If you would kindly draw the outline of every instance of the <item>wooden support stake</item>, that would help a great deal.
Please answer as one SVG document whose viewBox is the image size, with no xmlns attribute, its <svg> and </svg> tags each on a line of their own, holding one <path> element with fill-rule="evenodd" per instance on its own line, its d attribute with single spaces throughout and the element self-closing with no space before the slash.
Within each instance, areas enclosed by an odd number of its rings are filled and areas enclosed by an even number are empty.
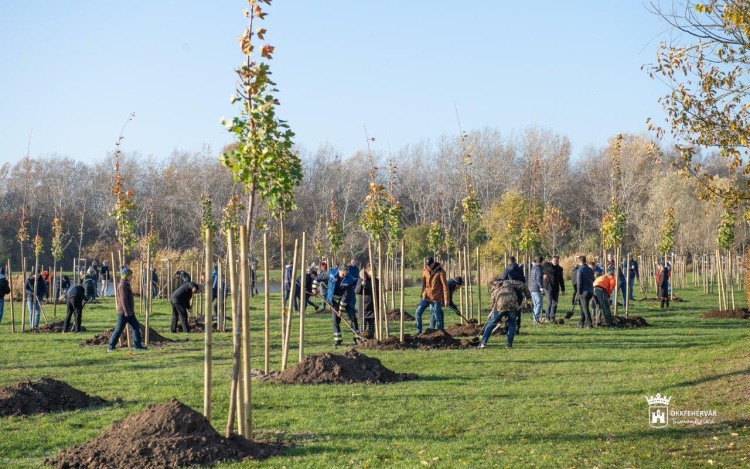
<svg viewBox="0 0 750 469">
<path fill-rule="evenodd" d="M 306 232 L 302 232 L 302 239 L 301 265 L 300 284 L 299 315 L 299 362 L 304 361 L 304 321 L 306 306 L 306 276 L 307 267 L 306 260 Z M 294 292 L 295 284 L 293 279 L 292 290 Z"/>
<path fill-rule="evenodd" d="M 482 323 L 481 317 L 482 317 L 482 278 L 481 266 L 480 249 L 477 245 L 476 251 L 477 267 L 477 284 L 478 304 L 477 325 Z"/>
<path fill-rule="evenodd" d="M 10 300 L 11 322 L 11 333 L 16 333 L 15 326 L 14 301 L 13 288 L 13 280 L 10 257 L 7 261 L 8 271 L 7 269 L 10 292 Z M 23 304 L 22 307 L 23 310 Z"/>
<path fill-rule="evenodd" d="M 212 318 L 211 314 L 212 296 L 212 289 L 208 285 L 208 274 L 205 291 L 205 301 L 206 313 L 204 317 L 205 341 L 204 372 L 204 401 L 203 414 L 210 423 L 211 420 L 211 389 L 212 367 Z M 205 233 L 206 246 L 205 251 L 205 266 L 206 272 L 211 272 L 213 260 L 213 251 L 214 235 L 212 230 L 206 228 Z"/>
<path fill-rule="evenodd" d="M 400 277 L 400 331 L 399 336 L 400 342 L 404 343 L 404 284 L 405 262 L 404 258 L 405 250 L 405 242 L 403 238 L 401 241 L 401 254 Z"/>
<path fill-rule="evenodd" d="M 375 336 L 379 341 L 381 337 L 380 332 L 379 312 L 380 306 L 377 300 L 378 296 L 375 286 L 375 270 L 372 246 L 372 242 L 368 238 L 368 250 L 371 279 L 371 285 L 373 304 L 373 311 L 375 326 Z"/>
<path fill-rule="evenodd" d="M 229 264 L 230 300 L 233 322 L 233 362 L 231 380 L 229 404 L 228 418 L 226 430 L 226 438 L 230 437 L 234 429 L 235 414 L 241 406 L 237 406 L 238 388 L 239 384 L 240 356 L 241 351 L 240 342 L 240 319 L 239 310 L 237 302 L 238 297 L 235 264 L 235 254 L 234 231 L 231 227 L 226 230 L 227 253 Z M 238 425 L 241 425 L 242 419 L 238 418 Z M 240 430 L 237 434 L 241 434 Z"/>
<path fill-rule="evenodd" d="M 264 373 L 266 374 L 270 373 L 270 279 L 269 266 L 268 243 L 268 233 L 264 232 L 263 236 L 264 256 L 264 328 Z"/>
<path fill-rule="evenodd" d="M 248 235 L 246 226 L 240 226 L 240 279 L 242 327 L 242 341 L 243 347 L 242 351 L 243 361 L 243 392 L 242 401 L 244 417 L 243 428 L 243 435 L 247 440 L 252 440 L 253 436 L 252 423 L 251 388 L 250 337 L 249 317 L 250 319 L 248 264 Z"/>
<path fill-rule="evenodd" d="M 298 247 L 298 240 L 295 240 L 295 246 L 292 266 L 291 285 L 290 295 L 288 300 L 284 334 L 283 335 L 282 366 L 282 372 L 286 369 L 288 361 L 288 357 L 290 342 L 294 297 L 294 291 L 297 267 Z"/>
</svg>

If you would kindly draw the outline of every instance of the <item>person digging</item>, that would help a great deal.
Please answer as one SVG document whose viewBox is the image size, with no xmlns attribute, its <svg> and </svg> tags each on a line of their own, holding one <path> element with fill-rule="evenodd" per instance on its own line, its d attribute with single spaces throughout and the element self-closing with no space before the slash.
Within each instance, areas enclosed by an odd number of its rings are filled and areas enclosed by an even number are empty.
<svg viewBox="0 0 750 469">
<path fill-rule="evenodd" d="M 457 305 L 453 302 L 453 294 L 463 286 L 463 280 L 461 276 L 457 276 L 447 281 L 448 289 L 448 307 L 468 323 L 468 321 L 461 313 L 458 309 Z M 431 315 L 430 328 L 435 328 L 436 325 L 434 316 Z"/>
<path fill-rule="evenodd" d="M 342 318 L 342 314 L 346 313 L 355 335 L 354 342 L 357 343 L 357 337 L 359 330 L 356 312 L 356 300 L 355 289 L 357 280 L 349 274 L 347 268 L 332 268 L 329 273 L 327 298 L 327 302 L 332 308 L 332 322 L 333 328 L 334 346 L 337 347 L 342 344 L 342 336 L 340 325 Z"/>
<path fill-rule="evenodd" d="M 72 287 L 65 293 L 67 306 L 67 313 L 63 325 L 63 331 L 64 333 L 68 332 L 71 318 L 74 318 L 74 323 L 72 332 L 81 332 L 82 322 L 82 312 L 87 296 L 85 289 L 82 285 L 76 285 Z"/>
<path fill-rule="evenodd" d="M 435 316 L 434 328 L 440 330 L 444 329 L 442 306 L 449 307 L 449 293 L 446 278 L 446 274 L 441 265 L 431 257 L 426 260 L 423 272 L 421 300 L 415 313 L 416 331 L 415 337 L 418 337 L 422 332 L 422 316 L 427 307 L 431 307 L 431 316 Z"/>
<path fill-rule="evenodd" d="M 514 280 L 502 280 L 497 278 L 492 282 L 491 299 L 491 308 L 492 312 L 484 330 L 484 333 L 478 348 L 482 349 L 486 347 L 487 342 L 496 326 L 507 316 L 508 329 L 506 348 L 512 348 L 515 333 L 517 318 L 521 311 L 524 297 L 527 307 L 532 297 L 531 293 L 525 283 Z"/>
<path fill-rule="evenodd" d="M 622 327 L 621 325 L 613 323 L 610 307 L 610 297 L 614 291 L 617 281 L 614 275 L 614 266 L 608 267 L 608 274 L 596 278 L 593 285 L 594 309 L 594 321 L 596 325 L 606 327 Z M 604 319 L 602 323 L 602 315 Z"/>
<path fill-rule="evenodd" d="M 170 300 L 172 307 L 172 316 L 170 332 L 177 333 L 177 323 L 179 318 L 183 333 L 190 333 L 190 328 L 187 316 L 187 310 L 190 309 L 190 305 L 194 294 L 202 293 L 203 289 L 202 285 L 192 282 L 187 282 L 175 290 L 171 295 Z M 211 321 L 209 320 L 206 327 L 211 327 Z"/>
<path fill-rule="evenodd" d="M 126 267 L 121 268 L 121 280 L 117 288 L 117 305 L 116 309 L 117 317 L 117 323 L 108 347 L 108 352 L 112 352 L 116 350 L 116 345 L 127 324 L 131 327 L 134 343 L 134 350 L 139 351 L 144 351 L 149 349 L 143 346 L 141 341 L 140 324 L 135 316 L 134 305 L 134 298 L 131 284 L 132 270 Z"/>
</svg>

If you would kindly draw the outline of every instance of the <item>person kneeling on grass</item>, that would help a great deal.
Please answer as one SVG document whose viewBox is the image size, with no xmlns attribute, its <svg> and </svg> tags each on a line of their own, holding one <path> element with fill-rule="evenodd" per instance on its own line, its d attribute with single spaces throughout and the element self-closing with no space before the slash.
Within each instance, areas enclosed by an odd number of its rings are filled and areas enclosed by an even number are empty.
<svg viewBox="0 0 750 469">
<path fill-rule="evenodd" d="M 333 309 L 332 316 L 334 343 L 335 348 L 342 344 L 342 336 L 340 328 L 341 316 L 346 313 L 354 330 L 354 334 L 359 334 L 358 323 L 356 313 L 356 298 L 355 291 L 357 280 L 350 275 L 345 267 L 338 269 L 332 269 L 329 274 L 327 301 Z"/>
<path fill-rule="evenodd" d="M 75 285 L 68 290 L 65 294 L 67 301 L 67 312 L 63 327 L 63 332 L 68 332 L 71 318 L 74 318 L 74 323 L 72 332 L 81 332 L 82 314 L 84 303 L 87 297 L 84 287 L 80 285 Z"/>
<path fill-rule="evenodd" d="M 192 298 L 194 294 L 203 292 L 203 286 L 193 282 L 187 282 L 173 292 L 170 299 L 172 306 L 172 318 L 170 332 L 177 333 L 177 325 L 178 317 L 182 326 L 182 330 L 185 334 L 190 332 L 187 316 L 187 311 L 190 307 Z M 211 327 L 212 320 L 206 321 L 207 327 Z"/>
<path fill-rule="evenodd" d="M 132 271 L 126 267 L 121 268 L 121 280 L 117 288 L 117 324 L 110 340 L 108 352 L 113 352 L 119 339 L 127 324 L 131 327 L 134 343 L 134 350 L 141 351 L 148 350 L 141 344 L 140 324 L 135 316 L 134 305 L 134 297 L 130 282 L 132 275 Z"/>
<path fill-rule="evenodd" d="M 531 293 L 525 283 L 514 280 L 502 280 L 495 278 L 492 283 L 491 298 L 491 307 L 492 313 L 485 327 L 482 339 L 478 348 L 485 348 L 486 344 L 490 337 L 495 327 L 506 317 L 508 318 L 508 328 L 506 348 L 511 348 L 515 334 L 517 316 L 520 314 L 524 297 L 527 304 L 532 297 Z"/>
</svg>

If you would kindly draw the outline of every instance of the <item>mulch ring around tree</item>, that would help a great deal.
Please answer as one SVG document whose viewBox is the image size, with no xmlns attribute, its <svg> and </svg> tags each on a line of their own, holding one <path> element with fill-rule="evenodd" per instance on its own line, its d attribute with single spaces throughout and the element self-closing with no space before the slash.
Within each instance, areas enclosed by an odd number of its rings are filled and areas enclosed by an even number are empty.
<svg viewBox="0 0 750 469">
<path fill-rule="evenodd" d="M 251 442 L 240 436 L 225 438 L 216 431 L 202 414 L 173 399 L 168 403 L 148 405 L 143 411 L 129 416 L 123 420 L 114 422 L 109 429 L 87 443 L 61 452 L 55 457 L 45 460 L 45 464 L 62 468 L 140 468 L 149 469 L 183 467 L 211 466 L 224 461 L 262 460 L 282 453 L 284 446 L 279 440 Z"/>
<path fill-rule="evenodd" d="M 205 333 L 205 325 L 202 317 L 194 318 L 196 317 L 188 317 L 188 325 L 190 329 L 189 333 Z M 176 330 L 177 333 L 182 333 L 183 331 L 182 326 L 180 321 L 178 319 Z M 225 332 L 223 331 L 218 331 L 215 323 L 212 328 L 213 332 Z M 231 327 L 227 327 L 226 333 L 231 333 Z"/>
<path fill-rule="evenodd" d="M 63 382 L 47 377 L 37 381 L 24 381 L 11 386 L 0 388 L 0 416 L 19 416 L 82 409 L 103 404 L 107 402 L 97 396 L 93 397 Z"/>
<path fill-rule="evenodd" d="M 651 326 L 643 317 L 637 316 L 631 316 L 627 318 L 623 316 L 612 316 L 613 324 L 619 324 L 626 328 L 642 327 L 646 327 Z"/>
<path fill-rule="evenodd" d="M 703 314 L 700 318 L 709 319 L 750 319 L 750 310 L 743 308 L 745 309 L 723 310 L 710 310 Z"/>
<path fill-rule="evenodd" d="M 80 346 L 99 346 L 108 345 L 111 337 L 115 329 L 110 329 L 97 335 L 89 339 L 83 340 L 80 344 Z M 163 346 L 174 341 L 162 336 L 152 328 L 149 328 L 149 347 L 156 347 Z M 140 333 L 145 345 L 145 328 L 144 324 L 140 324 Z M 126 332 L 123 332 L 122 337 L 126 337 Z"/>
<path fill-rule="evenodd" d="M 25 330 L 24 333 L 62 333 L 63 331 L 64 321 L 61 320 L 49 323 L 50 324 L 40 325 L 39 327 Z M 86 333 L 87 329 L 83 326 L 81 326 L 81 331 Z M 73 321 L 71 321 L 69 325 L 69 329 L 73 329 Z"/>
<path fill-rule="evenodd" d="M 416 379 L 418 375 L 410 373 L 397 373 L 383 366 L 380 360 L 376 358 L 372 358 L 360 353 L 354 348 L 342 354 L 323 353 L 309 356 L 303 361 L 271 378 L 271 382 L 286 384 L 352 384 L 356 383 L 375 384 L 382 384 L 399 382 Z"/>
<path fill-rule="evenodd" d="M 479 344 L 479 339 L 475 338 L 460 340 L 455 339 L 452 335 L 445 331 L 430 329 L 426 329 L 419 337 L 415 338 L 410 335 L 405 335 L 403 344 L 399 341 L 398 337 L 391 336 L 381 341 L 375 339 L 367 340 L 356 346 L 361 349 L 380 350 L 395 350 L 418 349 L 426 350 L 435 349 L 465 349 L 474 347 Z"/>
<path fill-rule="evenodd" d="M 400 310 L 398 309 L 392 309 L 386 313 L 387 319 L 390 321 L 400 321 Z M 416 318 L 407 312 L 404 312 L 404 320 L 407 321 L 414 321 L 415 319 Z"/>
</svg>

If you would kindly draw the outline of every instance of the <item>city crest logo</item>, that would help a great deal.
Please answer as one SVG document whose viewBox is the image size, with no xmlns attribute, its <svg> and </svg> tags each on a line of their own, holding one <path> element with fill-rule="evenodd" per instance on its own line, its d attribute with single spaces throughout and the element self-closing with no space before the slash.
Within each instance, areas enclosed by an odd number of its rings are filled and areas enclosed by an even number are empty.
<svg viewBox="0 0 750 469">
<path fill-rule="evenodd" d="M 656 428 L 662 428 L 667 427 L 669 420 L 669 404 L 672 397 L 661 396 L 661 394 L 657 392 L 656 396 L 646 397 L 646 399 L 649 405 L 649 426 Z"/>
</svg>

